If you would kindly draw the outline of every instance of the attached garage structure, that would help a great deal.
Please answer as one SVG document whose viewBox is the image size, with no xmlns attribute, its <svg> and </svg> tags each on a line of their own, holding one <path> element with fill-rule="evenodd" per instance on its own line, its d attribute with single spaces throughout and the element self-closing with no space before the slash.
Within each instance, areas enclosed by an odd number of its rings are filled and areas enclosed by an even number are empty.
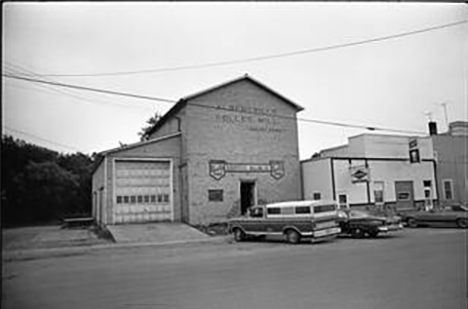
<svg viewBox="0 0 468 309">
<path fill-rule="evenodd" d="M 106 151 L 101 154 L 101 161 L 93 175 L 93 215 L 100 224 L 118 224 L 180 221 L 180 207 L 174 207 L 179 204 L 179 178 L 173 176 L 178 174 L 180 159 L 180 132 L 158 138 Z"/>
</svg>

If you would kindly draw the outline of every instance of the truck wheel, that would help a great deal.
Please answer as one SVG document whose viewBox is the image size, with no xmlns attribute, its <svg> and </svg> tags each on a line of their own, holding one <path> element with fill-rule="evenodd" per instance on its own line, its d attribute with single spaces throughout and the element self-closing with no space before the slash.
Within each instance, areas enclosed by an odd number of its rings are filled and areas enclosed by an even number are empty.
<svg viewBox="0 0 468 309">
<path fill-rule="evenodd" d="M 286 238 L 288 242 L 292 244 L 296 244 L 300 242 L 300 238 L 301 238 L 300 234 L 294 230 L 288 230 L 286 234 Z"/>
<path fill-rule="evenodd" d="M 460 218 L 458 219 L 457 219 L 456 223 L 459 228 L 461 228 L 466 229 L 468 226 L 468 219 Z"/>
<path fill-rule="evenodd" d="M 408 226 L 411 228 L 416 228 L 418 226 L 415 218 L 408 218 L 407 221 Z"/>
<path fill-rule="evenodd" d="M 240 228 L 236 228 L 234 231 L 234 239 L 237 243 L 238 242 L 245 240 L 245 234 Z"/>
<path fill-rule="evenodd" d="M 356 229 L 353 229 L 351 233 L 353 238 L 363 238 L 364 234 L 364 231 L 363 230 L 359 228 L 354 228 Z"/>
<path fill-rule="evenodd" d="M 378 236 L 379 232 L 378 230 L 372 230 L 368 232 L 369 236 L 372 238 L 376 238 Z"/>
</svg>

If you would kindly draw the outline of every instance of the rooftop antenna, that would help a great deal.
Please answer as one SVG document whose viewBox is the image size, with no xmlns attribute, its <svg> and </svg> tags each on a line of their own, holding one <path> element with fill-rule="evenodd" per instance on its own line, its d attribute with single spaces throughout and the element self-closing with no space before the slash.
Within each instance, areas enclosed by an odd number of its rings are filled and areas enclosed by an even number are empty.
<svg viewBox="0 0 468 309">
<path fill-rule="evenodd" d="M 449 104 L 446 102 L 440 104 L 442 105 L 444 109 L 444 113 L 445 119 L 447 130 L 449 130 L 448 112 L 447 105 Z"/>
</svg>

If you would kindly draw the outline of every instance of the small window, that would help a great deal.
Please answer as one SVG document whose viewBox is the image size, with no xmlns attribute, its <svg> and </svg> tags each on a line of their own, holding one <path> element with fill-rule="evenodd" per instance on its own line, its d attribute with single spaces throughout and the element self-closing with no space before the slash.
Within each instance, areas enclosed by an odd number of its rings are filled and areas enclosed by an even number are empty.
<svg viewBox="0 0 468 309">
<path fill-rule="evenodd" d="M 118 203 L 116 204 L 121 204 L 122 202 L 122 196 L 117 196 L 116 202 Z"/>
<path fill-rule="evenodd" d="M 129 196 L 123 196 L 123 202 L 126 204 L 130 203 L 129 202 Z"/>
<path fill-rule="evenodd" d="M 397 199 L 401 201 L 405 201 L 410 200 L 410 193 L 408 192 L 398 192 Z"/>
<path fill-rule="evenodd" d="M 135 204 L 136 202 L 136 196 L 130 196 L 130 202 L 131 204 Z"/>
<path fill-rule="evenodd" d="M 139 203 L 143 203 L 143 196 L 139 195 L 138 197 L 137 195 L 137 202 Z"/>
<path fill-rule="evenodd" d="M 412 151 L 411 149 L 409 153 L 410 155 L 410 163 L 419 163 L 421 161 L 420 158 L 419 149 L 412 149 Z"/>
<path fill-rule="evenodd" d="M 157 197 L 157 199 L 158 203 L 162 203 L 163 201 L 163 195 L 162 194 L 158 194 Z"/>
<path fill-rule="evenodd" d="M 334 205 L 321 205 L 319 206 L 315 206 L 314 209 L 314 213 L 319 213 L 335 211 L 336 210 L 336 206 Z"/>
<path fill-rule="evenodd" d="M 268 208 L 267 210 L 267 214 L 281 214 L 281 209 L 277 207 L 272 207 L 274 208 Z"/>
<path fill-rule="evenodd" d="M 384 182 L 380 181 L 376 181 L 373 185 L 374 198 L 374 202 L 377 203 L 383 203 L 384 201 Z"/>
<path fill-rule="evenodd" d="M 313 200 L 320 200 L 321 198 L 321 194 L 320 192 L 316 192 L 314 193 L 313 194 Z"/>
<path fill-rule="evenodd" d="M 431 187 L 431 180 L 424 180 L 423 182 L 423 186 L 426 187 Z"/>
<path fill-rule="evenodd" d="M 375 203 L 383 203 L 384 201 L 383 195 L 383 191 L 379 190 L 375 190 L 377 191 L 374 191 L 374 195 Z"/>
<path fill-rule="evenodd" d="M 283 209 L 282 207 L 281 213 L 285 215 L 293 215 L 294 213 L 294 207 L 284 207 Z"/>
<path fill-rule="evenodd" d="M 145 195 L 144 198 L 144 203 L 149 203 L 150 198 L 149 195 Z"/>
<path fill-rule="evenodd" d="M 258 218 L 262 218 L 263 216 L 263 208 L 257 207 L 253 208 L 251 208 L 250 213 L 250 217 Z"/>
<path fill-rule="evenodd" d="M 151 195 L 150 198 L 151 203 L 156 203 L 156 195 Z"/>
<path fill-rule="evenodd" d="M 298 214 L 310 214 L 311 212 L 310 207 L 308 206 L 297 206 L 299 207 L 295 207 L 295 213 Z"/>
<path fill-rule="evenodd" d="M 348 203 L 347 196 L 346 194 L 339 194 L 338 199 L 340 208 L 346 208 L 348 207 Z"/>
<path fill-rule="evenodd" d="M 453 187 L 452 180 L 450 179 L 446 179 L 448 180 L 443 180 L 444 196 L 446 200 L 450 200 L 453 199 Z"/>
<path fill-rule="evenodd" d="M 223 190 L 221 189 L 215 189 L 211 190 L 208 190 L 208 200 L 214 202 L 222 202 L 223 200 Z"/>
<path fill-rule="evenodd" d="M 169 194 L 163 194 L 163 202 L 168 203 L 169 201 Z"/>
</svg>

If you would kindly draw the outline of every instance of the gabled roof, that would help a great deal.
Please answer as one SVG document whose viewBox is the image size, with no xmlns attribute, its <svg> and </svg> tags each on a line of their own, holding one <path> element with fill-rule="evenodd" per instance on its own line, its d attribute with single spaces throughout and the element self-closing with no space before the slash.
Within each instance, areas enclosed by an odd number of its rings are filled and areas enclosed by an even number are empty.
<svg viewBox="0 0 468 309">
<path fill-rule="evenodd" d="M 158 130 L 164 123 L 185 106 L 188 101 L 222 88 L 244 80 L 251 82 L 261 88 L 277 97 L 293 107 L 298 112 L 304 109 L 304 108 L 282 95 L 263 84 L 253 78 L 247 74 L 240 77 L 206 89 L 184 97 L 179 100 L 168 112 L 161 117 L 161 118 L 149 132 L 151 134 Z"/>
<path fill-rule="evenodd" d="M 249 81 L 284 101 L 293 107 L 298 111 L 304 110 L 304 108 L 282 95 L 268 87 L 262 83 L 253 78 L 247 74 L 240 77 L 223 83 L 198 92 L 182 98 L 181 100 L 187 101 L 217 90 L 219 89 L 244 80 Z"/>
<path fill-rule="evenodd" d="M 109 154 L 118 152 L 135 148 L 145 145 L 160 142 L 160 141 L 181 135 L 180 131 L 175 133 L 171 134 L 157 138 L 149 140 L 138 142 L 115 148 L 100 152 L 99 155 L 104 156 L 108 155 Z"/>
</svg>

